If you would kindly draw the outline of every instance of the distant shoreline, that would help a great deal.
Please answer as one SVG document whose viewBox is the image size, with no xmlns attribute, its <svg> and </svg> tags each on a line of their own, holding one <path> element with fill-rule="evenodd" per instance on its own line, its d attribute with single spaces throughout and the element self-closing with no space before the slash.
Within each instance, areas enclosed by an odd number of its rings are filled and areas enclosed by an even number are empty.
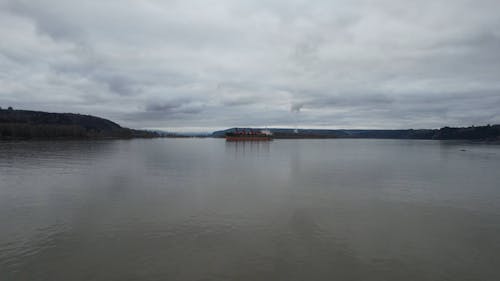
<svg viewBox="0 0 500 281">
<path fill-rule="evenodd" d="M 106 119 L 94 116 L 70 113 L 54 113 L 24 110 L 0 109 L 0 140 L 79 140 L 153 138 L 165 137 L 170 138 L 223 138 L 226 134 L 240 130 L 257 131 L 265 128 L 231 128 L 207 134 L 194 134 L 172 133 L 157 131 L 140 130 L 125 128 L 116 123 Z M 466 140 L 496 142 L 500 141 L 500 125 L 487 125 L 485 126 L 457 127 L 445 127 L 438 129 L 417 129 L 377 130 L 343 129 L 298 129 L 278 128 L 268 129 L 275 139 L 410 139 L 433 140 Z"/>
<path fill-rule="evenodd" d="M 339 130 L 317 129 L 267 129 L 273 134 L 273 138 L 278 139 L 410 139 L 433 140 L 465 140 L 488 141 L 500 141 L 500 125 L 487 125 L 485 126 L 457 127 L 458 128 L 446 127 L 438 129 L 425 129 L 373 130 L 355 130 L 345 129 Z M 231 133 L 237 131 L 252 131 L 261 130 L 264 128 L 231 128 L 226 130 L 217 131 L 212 134 L 213 137 L 224 137 L 226 133 Z"/>
</svg>

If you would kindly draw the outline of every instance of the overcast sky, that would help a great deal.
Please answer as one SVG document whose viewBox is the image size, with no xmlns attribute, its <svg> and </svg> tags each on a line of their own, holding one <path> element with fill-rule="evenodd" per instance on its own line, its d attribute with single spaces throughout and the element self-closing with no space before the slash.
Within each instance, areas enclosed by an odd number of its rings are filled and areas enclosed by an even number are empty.
<svg viewBox="0 0 500 281">
<path fill-rule="evenodd" d="M 433 128 L 449 125 L 476 125 L 500 122 L 500 0 L 478 0 L 470 1 L 454 0 L 382 1 L 240 0 L 193 1 L 95 0 L 76 1 L 60 0 L 0 0 L 0 106 L 59 112 L 74 112 L 101 116 L 132 128 L 160 128 L 172 130 L 209 130 L 226 127 L 245 126 L 337 128 Z"/>
</svg>

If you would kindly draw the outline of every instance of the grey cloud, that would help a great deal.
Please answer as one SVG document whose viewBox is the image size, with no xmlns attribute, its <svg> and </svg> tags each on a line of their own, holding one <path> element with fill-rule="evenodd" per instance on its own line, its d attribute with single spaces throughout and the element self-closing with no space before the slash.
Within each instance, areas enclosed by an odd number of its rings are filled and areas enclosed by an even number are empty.
<svg viewBox="0 0 500 281">
<path fill-rule="evenodd" d="M 175 111 L 184 106 L 190 103 L 190 101 L 188 100 L 177 100 L 173 101 L 157 103 L 153 103 L 149 104 L 145 107 L 146 111 L 159 112 L 170 112 Z"/>
<path fill-rule="evenodd" d="M 313 1 L 236 1 L 222 0 L 215 6 L 205 1 L 74 1 L 52 0 L 29 1 L 0 0 L 0 105 L 58 111 L 73 111 L 112 118 L 124 126 L 156 128 L 189 127 L 282 126 L 337 127 L 431 127 L 493 123 L 500 123 L 499 107 L 500 103 L 500 19 L 496 13 L 500 8 L 498 1 L 408 1 L 383 0 L 374 5 L 370 1 L 355 0 Z"/>
<path fill-rule="evenodd" d="M 291 111 L 294 112 L 300 112 L 300 111 L 304 105 L 304 103 L 292 103 L 291 107 Z"/>
<path fill-rule="evenodd" d="M 352 107 L 357 106 L 375 106 L 373 107 L 388 105 L 394 103 L 394 98 L 386 95 L 378 94 L 348 94 L 346 95 L 340 95 L 338 96 L 324 97 L 314 101 L 310 103 L 313 104 L 317 107 L 328 107 L 335 106 L 339 107 L 350 106 Z"/>
<path fill-rule="evenodd" d="M 226 106 L 242 106 L 251 105 L 255 103 L 256 103 L 256 101 L 254 97 L 250 96 L 245 96 L 243 97 L 229 98 L 223 101 L 223 105 Z"/>
<path fill-rule="evenodd" d="M 140 88 L 138 85 L 134 85 L 134 83 L 130 78 L 122 76 L 116 75 L 107 75 L 105 76 L 99 76 L 98 75 L 97 80 L 101 81 L 108 85 L 110 91 L 111 91 L 120 95 L 131 95 L 140 92 Z"/>
<path fill-rule="evenodd" d="M 20 16 L 25 17 L 31 20 L 35 23 L 36 28 L 39 33 L 48 35 L 55 40 L 80 40 L 84 35 L 83 29 L 71 21 L 64 18 L 63 15 L 63 11 L 58 11 L 47 1 L 42 1 L 38 2 L 19 0 L 8 0 L 6 7 L 12 12 Z"/>
<path fill-rule="evenodd" d="M 292 103 L 291 108 L 291 112 L 299 112 L 303 108 L 315 109 L 320 108 L 342 108 L 365 107 L 377 107 L 389 105 L 395 102 L 395 99 L 386 95 L 368 94 L 347 94 L 341 95 L 337 94 L 332 96 L 324 95 L 319 95 L 311 97 L 304 99 L 300 102 L 296 102 Z"/>
<path fill-rule="evenodd" d="M 193 115 L 198 114 L 202 112 L 204 107 L 202 103 L 188 99 L 176 99 L 178 100 L 162 101 L 157 101 L 153 103 L 150 103 L 145 106 L 144 111 L 130 114 L 131 117 L 149 120 L 157 118 L 161 118 L 166 117 L 175 119 L 184 117 L 187 115 Z"/>
</svg>

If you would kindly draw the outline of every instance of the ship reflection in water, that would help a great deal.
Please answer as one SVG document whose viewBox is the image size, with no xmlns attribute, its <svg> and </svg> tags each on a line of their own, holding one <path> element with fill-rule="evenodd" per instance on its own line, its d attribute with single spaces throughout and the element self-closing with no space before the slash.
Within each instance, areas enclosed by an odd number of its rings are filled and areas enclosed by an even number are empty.
<svg viewBox="0 0 500 281">
<path fill-rule="evenodd" d="M 246 140 L 230 141 L 226 139 L 226 143 L 225 147 L 226 153 L 230 153 L 236 156 L 244 156 L 247 154 L 259 155 L 260 154 L 266 155 L 270 152 L 270 148 L 271 142 L 269 141 L 260 141 Z"/>
</svg>

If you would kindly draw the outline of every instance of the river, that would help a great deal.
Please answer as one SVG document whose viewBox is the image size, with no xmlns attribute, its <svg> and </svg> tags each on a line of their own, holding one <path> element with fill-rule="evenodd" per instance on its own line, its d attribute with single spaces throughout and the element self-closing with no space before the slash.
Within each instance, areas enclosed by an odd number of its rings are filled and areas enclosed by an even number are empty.
<svg viewBox="0 0 500 281">
<path fill-rule="evenodd" d="M 138 140 L 0 142 L 0 280 L 11 280 L 251 280 L 500 280 L 500 146 L 456 141 L 384 140 L 275 140 L 271 142 L 227 143 L 222 139 L 136 139 Z"/>
</svg>

